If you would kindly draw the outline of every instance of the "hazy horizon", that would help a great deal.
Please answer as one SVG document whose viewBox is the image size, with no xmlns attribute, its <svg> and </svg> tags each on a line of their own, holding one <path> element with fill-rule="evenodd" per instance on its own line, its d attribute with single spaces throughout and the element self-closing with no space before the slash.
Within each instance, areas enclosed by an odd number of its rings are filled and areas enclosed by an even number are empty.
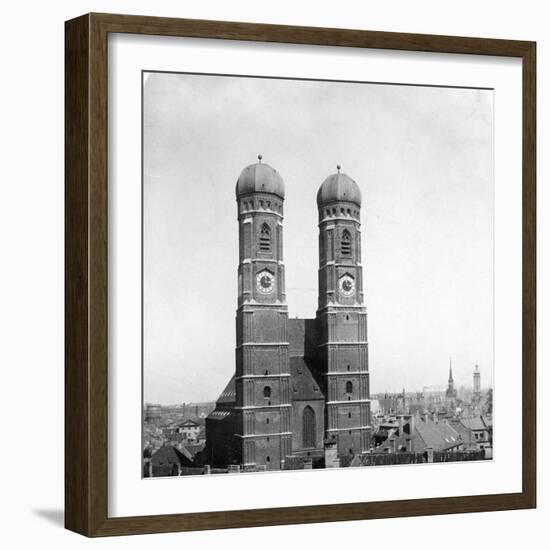
<svg viewBox="0 0 550 550">
<path fill-rule="evenodd" d="M 144 402 L 165 404 L 216 400 L 235 370 L 235 313 L 237 302 L 238 229 L 234 187 L 241 170 L 262 154 L 264 161 L 278 170 L 285 182 L 284 256 L 289 317 L 314 318 L 317 304 L 318 237 L 316 191 L 337 164 L 360 185 L 363 201 L 361 211 L 365 298 L 368 314 L 370 393 L 421 391 L 424 386 L 446 386 L 451 356 L 456 388 L 471 386 L 474 364 L 479 363 L 482 387 L 493 386 L 493 92 L 487 90 L 157 73 L 147 74 L 144 83 Z"/>
</svg>

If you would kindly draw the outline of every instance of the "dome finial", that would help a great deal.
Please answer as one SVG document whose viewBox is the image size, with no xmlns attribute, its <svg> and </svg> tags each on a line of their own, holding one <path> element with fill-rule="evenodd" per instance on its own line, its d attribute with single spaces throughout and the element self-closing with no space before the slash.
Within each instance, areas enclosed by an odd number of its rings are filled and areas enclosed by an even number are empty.
<svg viewBox="0 0 550 550">
<path fill-rule="evenodd" d="M 341 165 L 339 164 L 335 167 L 337 168 L 337 172 L 340 173 Z"/>
<path fill-rule="evenodd" d="M 259 164 L 261 164 L 262 158 L 263 158 L 261 154 L 259 154 L 257 158 L 258 158 Z"/>
</svg>

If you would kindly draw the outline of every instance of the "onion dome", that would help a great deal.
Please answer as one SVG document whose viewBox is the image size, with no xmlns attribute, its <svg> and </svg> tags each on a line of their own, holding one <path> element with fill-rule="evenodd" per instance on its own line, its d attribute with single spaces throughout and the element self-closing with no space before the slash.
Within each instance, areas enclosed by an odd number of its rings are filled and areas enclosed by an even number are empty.
<svg viewBox="0 0 550 550">
<path fill-rule="evenodd" d="M 335 202 L 351 202 L 361 206 L 361 194 L 359 186 L 352 178 L 345 174 L 340 172 L 340 166 L 337 166 L 338 172 L 327 177 L 320 187 L 317 196 L 317 203 L 319 207 Z"/>
<path fill-rule="evenodd" d="M 258 163 L 250 165 L 243 169 L 236 183 L 236 196 L 238 197 L 252 193 L 268 193 L 276 195 L 283 199 L 285 190 L 284 182 L 280 174 L 273 168 L 267 164 L 261 162 L 263 157 L 259 154 L 258 159 Z"/>
</svg>

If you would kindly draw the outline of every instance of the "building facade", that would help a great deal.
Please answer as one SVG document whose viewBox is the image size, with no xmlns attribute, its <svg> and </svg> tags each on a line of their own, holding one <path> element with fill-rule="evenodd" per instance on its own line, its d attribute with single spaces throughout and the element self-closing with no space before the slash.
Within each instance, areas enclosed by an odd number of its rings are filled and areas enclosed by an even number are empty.
<svg viewBox="0 0 550 550">
<path fill-rule="evenodd" d="M 236 189 L 239 230 L 239 253 L 236 325 L 236 367 L 234 375 L 218 399 L 215 410 L 206 418 L 206 461 L 221 467 L 236 463 L 246 470 L 263 469 L 272 470 L 285 469 L 298 456 L 310 461 L 323 459 L 325 446 L 336 447 L 339 455 L 358 455 L 370 449 L 370 412 L 366 312 L 362 279 L 360 218 L 361 194 L 358 185 L 348 176 L 338 171 L 323 182 L 316 197 L 319 214 L 319 293 L 316 319 L 289 319 L 286 302 L 283 245 L 284 182 L 279 173 L 258 157 L 258 163 L 246 167 L 237 180 Z"/>
</svg>

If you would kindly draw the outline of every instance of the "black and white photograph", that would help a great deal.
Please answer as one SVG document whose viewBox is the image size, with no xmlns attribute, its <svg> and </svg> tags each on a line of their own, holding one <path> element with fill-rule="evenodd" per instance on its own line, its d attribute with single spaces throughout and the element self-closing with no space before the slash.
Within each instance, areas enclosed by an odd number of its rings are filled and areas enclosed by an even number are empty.
<svg viewBox="0 0 550 550">
<path fill-rule="evenodd" d="M 327 550 L 356 545 L 424 550 L 438 544 L 448 550 L 516 550 L 530 540 L 548 540 L 550 476 L 540 475 L 550 456 L 550 408 L 542 403 L 550 388 L 544 365 L 550 364 L 550 292 L 544 292 L 550 269 L 550 193 L 543 184 L 550 131 L 550 37 L 546 4 L 532 0 L 516 3 L 465 1 L 450 11 L 434 0 L 379 2 L 255 2 L 248 0 L 190 2 L 99 0 L 48 3 L 26 0 L 5 4 L 4 48 L 2 195 L 2 402 L 10 432 L 3 460 L 1 547 L 6 549 L 105 550 L 177 549 L 284 550 L 304 546 Z"/>
<path fill-rule="evenodd" d="M 493 460 L 494 312 L 494 134 L 493 89 L 248 76 L 144 71 L 142 75 L 142 477 L 263 473 L 412 464 L 429 468 L 443 462 Z"/>
</svg>

